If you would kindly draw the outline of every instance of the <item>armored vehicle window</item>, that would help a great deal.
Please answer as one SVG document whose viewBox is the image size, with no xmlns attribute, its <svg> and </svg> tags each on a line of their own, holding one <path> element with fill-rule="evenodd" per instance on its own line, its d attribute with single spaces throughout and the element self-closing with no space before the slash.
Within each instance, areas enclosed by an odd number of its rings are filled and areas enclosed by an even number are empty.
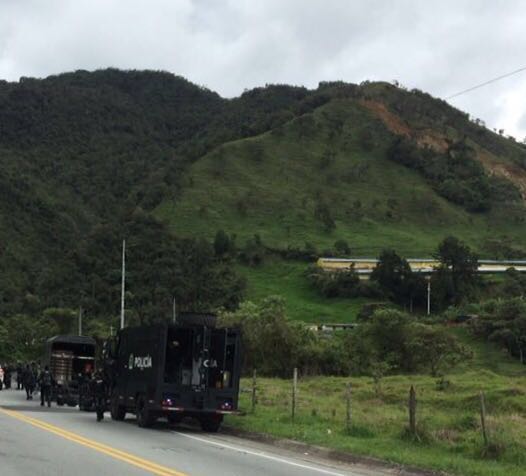
<svg viewBox="0 0 526 476">
<path fill-rule="evenodd" d="M 227 329 L 218 329 L 212 331 L 210 351 L 210 358 L 208 362 L 208 386 L 214 388 L 228 388 L 232 386 L 232 376 L 234 369 L 234 364 L 236 345 L 236 336 L 229 333 Z"/>
<path fill-rule="evenodd" d="M 169 383 L 187 386 L 191 385 L 192 375 L 193 330 L 189 329 L 176 329 L 170 328 L 167 334 L 166 356 L 164 381 Z"/>
</svg>

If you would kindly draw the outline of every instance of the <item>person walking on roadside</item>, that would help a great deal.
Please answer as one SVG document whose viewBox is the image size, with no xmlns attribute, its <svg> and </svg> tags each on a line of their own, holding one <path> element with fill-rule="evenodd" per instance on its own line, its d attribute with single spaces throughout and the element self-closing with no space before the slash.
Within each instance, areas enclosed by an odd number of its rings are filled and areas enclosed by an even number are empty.
<svg viewBox="0 0 526 476">
<path fill-rule="evenodd" d="M 23 389 L 23 368 L 20 362 L 18 362 L 16 367 L 16 371 L 17 377 L 16 375 L 17 386 L 17 390 Z"/>
<path fill-rule="evenodd" d="M 11 389 L 11 381 L 12 377 L 11 372 L 11 365 L 9 364 L 5 366 L 4 381 L 4 385 L 6 389 Z"/>
<path fill-rule="evenodd" d="M 31 364 L 31 369 L 33 376 L 33 382 L 32 393 L 36 392 L 39 388 L 38 376 L 40 375 L 40 365 L 33 361 Z"/>
<path fill-rule="evenodd" d="M 24 387 L 26 391 L 26 400 L 33 400 L 33 393 L 35 385 L 35 380 L 36 378 L 29 364 L 27 364 L 25 370 L 24 368 L 23 377 Z"/>
<path fill-rule="evenodd" d="M 50 371 L 48 366 L 45 366 L 44 370 L 40 374 L 38 378 L 38 382 L 40 387 L 41 406 L 44 406 L 46 401 L 48 407 L 51 407 L 51 391 L 53 383 L 53 378 Z"/>
<path fill-rule="evenodd" d="M 97 370 L 93 377 L 92 382 L 91 380 L 92 389 L 95 401 L 95 406 L 97 417 L 97 421 L 100 422 L 104 417 L 104 412 L 106 408 L 106 402 L 107 388 L 103 373 L 99 370 Z"/>
</svg>

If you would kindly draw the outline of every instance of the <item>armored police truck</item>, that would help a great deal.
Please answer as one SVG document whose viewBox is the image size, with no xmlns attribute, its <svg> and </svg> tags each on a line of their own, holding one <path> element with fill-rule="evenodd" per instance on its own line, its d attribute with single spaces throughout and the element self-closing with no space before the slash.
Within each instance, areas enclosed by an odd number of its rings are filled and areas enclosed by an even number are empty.
<svg viewBox="0 0 526 476">
<path fill-rule="evenodd" d="M 42 360 L 42 367 L 49 366 L 49 369 L 55 381 L 52 393 L 52 398 L 60 405 L 76 406 L 79 402 L 79 386 L 83 379 L 90 375 L 94 371 L 96 341 L 90 337 L 69 335 L 60 335 L 48 339 L 45 345 L 44 356 Z"/>
<path fill-rule="evenodd" d="M 215 327 L 215 316 L 186 314 L 179 317 L 177 324 L 163 324 L 125 328 L 119 331 L 117 336 L 108 342 L 105 349 L 105 372 L 109 379 L 111 417 L 115 420 L 123 420 L 127 412 L 135 413 L 139 427 L 149 427 L 160 417 L 165 417 L 172 423 L 180 422 L 184 417 L 193 417 L 199 421 L 203 430 L 213 432 L 218 430 L 225 414 L 237 413 L 240 372 L 240 333 L 238 329 L 222 328 Z"/>
</svg>

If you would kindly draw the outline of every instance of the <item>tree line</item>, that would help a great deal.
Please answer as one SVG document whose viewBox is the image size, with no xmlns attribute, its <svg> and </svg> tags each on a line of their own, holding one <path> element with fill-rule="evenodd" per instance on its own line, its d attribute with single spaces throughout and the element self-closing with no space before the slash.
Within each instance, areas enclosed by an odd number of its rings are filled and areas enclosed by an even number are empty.
<svg viewBox="0 0 526 476">
<path fill-rule="evenodd" d="M 427 286 L 425 278 L 420 274 L 412 270 L 407 260 L 397 254 L 396 250 L 386 249 L 379 254 L 377 264 L 370 276 L 370 281 L 361 280 L 353 268 L 347 270 L 330 273 L 316 266 L 309 267 L 305 275 L 312 286 L 326 297 L 365 297 L 388 300 L 408 309 L 425 306 L 427 298 Z M 468 246 L 456 237 L 451 236 L 445 238 L 438 246 L 433 256 L 440 264 L 430 278 L 433 291 L 432 295 L 434 309 L 440 310 L 450 305 L 455 305 L 476 295 L 482 283 L 476 274 L 478 267 L 478 257 Z"/>
</svg>

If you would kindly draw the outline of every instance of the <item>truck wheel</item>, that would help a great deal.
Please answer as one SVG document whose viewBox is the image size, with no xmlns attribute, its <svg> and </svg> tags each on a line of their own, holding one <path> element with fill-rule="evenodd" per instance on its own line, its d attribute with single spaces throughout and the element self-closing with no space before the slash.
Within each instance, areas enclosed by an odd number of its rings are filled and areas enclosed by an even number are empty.
<svg viewBox="0 0 526 476">
<path fill-rule="evenodd" d="M 87 412 L 91 411 L 91 407 L 90 400 L 85 398 L 79 398 L 79 405 L 78 403 L 79 409 L 80 411 Z"/>
<path fill-rule="evenodd" d="M 139 396 L 137 399 L 136 408 L 136 417 L 138 426 L 142 428 L 146 428 L 151 426 L 154 423 L 155 419 L 152 414 L 148 409 L 146 405 L 144 397 Z"/>
<path fill-rule="evenodd" d="M 112 419 L 116 421 L 123 421 L 125 417 L 126 413 L 126 411 L 124 407 L 120 405 L 119 405 L 117 397 L 114 397 L 111 402 L 111 406 L 110 413 Z"/>
<path fill-rule="evenodd" d="M 169 413 L 167 416 L 168 422 L 171 424 L 176 424 L 181 423 L 181 422 L 183 419 L 183 415 L 179 413 Z"/>
<path fill-rule="evenodd" d="M 222 421 L 222 416 L 220 415 L 214 415 L 214 416 L 202 418 L 201 421 L 201 427 L 203 431 L 212 433 L 216 433 L 219 429 L 221 425 Z"/>
</svg>

